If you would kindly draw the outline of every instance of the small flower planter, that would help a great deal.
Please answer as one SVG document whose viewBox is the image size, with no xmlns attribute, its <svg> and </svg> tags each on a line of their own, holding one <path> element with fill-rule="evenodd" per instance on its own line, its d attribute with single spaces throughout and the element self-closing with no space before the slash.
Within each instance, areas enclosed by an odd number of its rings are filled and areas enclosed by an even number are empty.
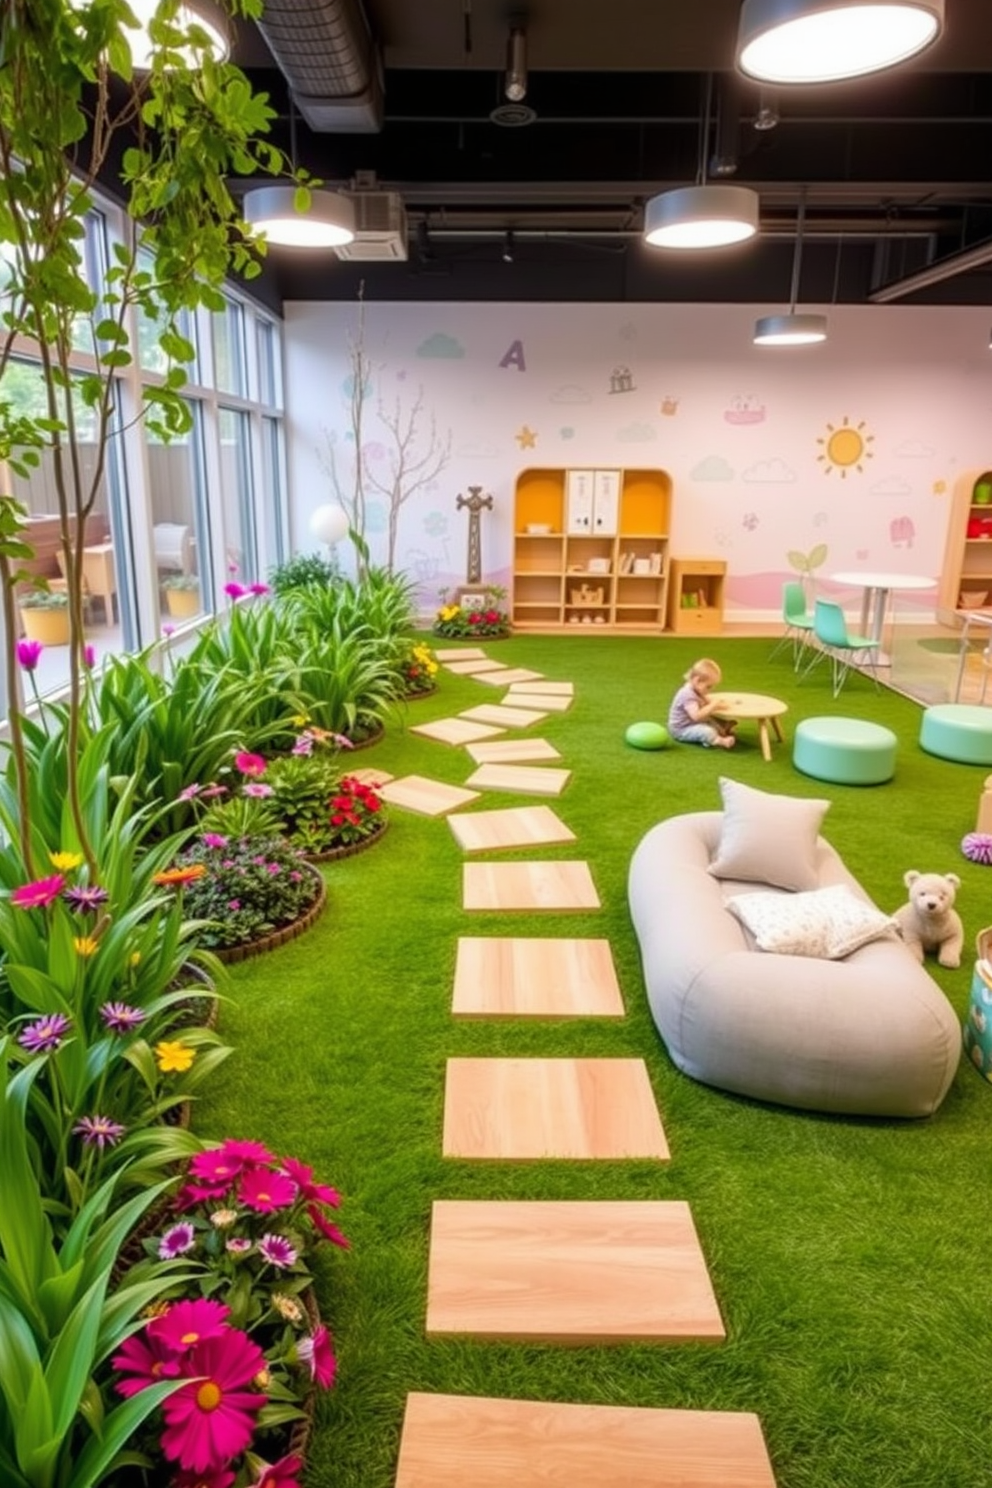
<svg viewBox="0 0 992 1488">
<path fill-rule="evenodd" d="M 68 606 L 51 607 L 21 606 L 19 610 L 22 628 L 26 638 L 47 645 L 68 645 L 70 637 L 70 626 Z"/>
<path fill-rule="evenodd" d="M 212 953 L 223 963 L 230 964 L 239 962 L 278 948 L 304 933 L 316 920 L 323 911 L 326 903 L 326 888 L 323 878 L 318 869 L 305 860 L 301 860 L 301 869 L 312 875 L 315 882 L 319 887 L 315 898 L 309 909 L 299 918 L 261 938 L 241 944 L 225 947 L 211 947 Z"/>
<path fill-rule="evenodd" d="M 383 818 L 369 834 L 357 842 L 328 849 L 320 853 L 306 854 L 305 861 L 309 863 L 323 863 L 335 861 L 355 855 L 364 851 L 380 841 L 388 826 L 388 820 Z"/>
<path fill-rule="evenodd" d="M 202 605 L 200 588 L 191 589 L 168 588 L 164 591 L 166 598 L 166 605 L 169 615 L 174 618 L 184 619 L 193 618 L 201 613 Z"/>
</svg>

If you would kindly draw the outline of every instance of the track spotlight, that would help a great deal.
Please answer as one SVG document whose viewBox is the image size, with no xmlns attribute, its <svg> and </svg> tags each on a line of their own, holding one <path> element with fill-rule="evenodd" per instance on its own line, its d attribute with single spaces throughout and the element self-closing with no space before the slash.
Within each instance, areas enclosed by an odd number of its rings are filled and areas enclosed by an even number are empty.
<svg viewBox="0 0 992 1488">
<path fill-rule="evenodd" d="M 528 78 L 527 63 L 526 33 L 524 27 L 513 25 L 510 30 L 507 45 L 506 69 L 504 87 L 505 96 L 513 102 L 521 102 L 526 97 Z"/>
<path fill-rule="evenodd" d="M 514 260 L 514 234 L 512 230 L 507 230 L 505 234 L 501 257 L 504 263 L 511 264 Z"/>
</svg>

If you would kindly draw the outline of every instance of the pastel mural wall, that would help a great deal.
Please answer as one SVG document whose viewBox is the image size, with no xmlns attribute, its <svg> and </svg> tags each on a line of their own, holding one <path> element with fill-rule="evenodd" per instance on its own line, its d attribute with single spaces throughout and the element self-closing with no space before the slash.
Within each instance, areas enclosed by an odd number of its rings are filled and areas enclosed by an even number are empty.
<svg viewBox="0 0 992 1488">
<path fill-rule="evenodd" d="M 439 590 L 465 581 L 469 519 L 456 500 L 478 486 L 494 503 L 480 518 L 483 577 L 510 586 L 514 490 L 518 473 L 529 466 L 663 468 L 673 480 L 672 555 L 727 559 L 727 605 L 741 616 L 778 613 L 782 580 L 802 571 L 826 579 L 832 570 L 882 569 L 895 573 L 939 575 L 951 492 L 961 473 L 992 466 L 992 365 L 985 321 L 975 309 L 829 307 L 830 340 L 809 348 L 755 348 L 750 341 L 754 320 L 775 306 L 366 304 L 361 340 L 357 304 L 297 303 L 286 306 L 286 397 L 294 548 L 314 549 L 306 528 L 311 511 L 330 500 L 360 501 L 373 560 L 392 563 L 416 579 L 425 608 L 434 606 Z"/>
</svg>

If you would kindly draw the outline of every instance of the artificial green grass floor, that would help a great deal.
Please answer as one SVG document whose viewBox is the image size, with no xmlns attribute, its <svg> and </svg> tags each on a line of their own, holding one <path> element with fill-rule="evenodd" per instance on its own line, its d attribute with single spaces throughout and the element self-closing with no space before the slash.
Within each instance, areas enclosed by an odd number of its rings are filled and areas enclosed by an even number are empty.
<svg viewBox="0 0 992 1488">
<path fill-rule="evenodd" d="M 200 1135 L 255 1137 L 306 1160 L 344 1193 L 341 1222 L 354 1248 L 324 1256 L 319 1296 L 340 1353 L 339 1385 L 322 1403 L 307 1466 L 310 1488 L 391 1488 L 405 1395 L 412 1390 L 613 1404 L 757 1411 L 780 1488 L 973 1488 L 992 1479 L 983 1243 L 992 1230 L 989 1159 L 992 1089 L 963 1064 L 938 1115 L 923 1123 L 832 1118 L 749 1102 L 693 1083 L 671 1066 L 648 1012 L 625 894 L 627 865 L 636 842 L 657 819 L 685 810 L 716 809 L 721 772 L 766 790 L 831 798 L 824 831 L 882 909 L 902 903 L 904 870 L 958 871 L 968 954 L 960 972 L 929 968 L 964 1016 L 974 933 L 992 918 L 992 871 L 965 862 L 958 843 L 973 825 L 985 770 L 936 760 L 918 750 L 919 707 L 854 675 L 834 703 L 824 666 L 798 686 L 786 652 L 769 664 L 770 642 L 585 637 L 519 637 L 485 645 L 489 655 L 576 683 L 574 706 L 525 732 L 552 740 L 574 774 L 554 808 L 577 834 L 576 844 L 495 856 L 588 858 L 604 907 L 587 915 L 486 915 L 461 910 L 461 853 L 445 821 L 395 810 L 382 844 L 326 869 L 330 907 L 314 928 L 282 950 L 234 968 L 220 1027 L 236 1049 L 195 1112 Z M 561 1347 L 424 1339 L 428 1226 L 434 1198 L 675 1198 L 689 1200 L 729 1335 L 724 1345 Z M 644 1056 L 672 1151 L 672 1162 L 484 1164 L 441 1159 L 444 1064 L 449 1055 Z M 868 790 L 822 784 L 794 772 L 788 743 L 765 764 L 750 724 L 735 751 L 636 752 L 622 742 L 627 722 L 661 718 L 686 666 L 705 648 L 721 659 L 726 689 L 766 692 L 788 700 L 787 740 L 800 717 L 828 713 L 870 717 L 895 729 L 901 742 L 895 782 Z M 449 1014 L 457 936 L 515 934 L 609 937 L 628 1013 L 617 1020 L 459 1022 Z M 409 734 L 405 725 L 501 698 L 499 690 L 442 672 L 440 692 L 405 709 L 376 746 L 352 762 L 463 783 L 474 767 L 466 752 Z M 502 792 L 484 796 L 469 809 L 534 802 Z"/>
</svg>

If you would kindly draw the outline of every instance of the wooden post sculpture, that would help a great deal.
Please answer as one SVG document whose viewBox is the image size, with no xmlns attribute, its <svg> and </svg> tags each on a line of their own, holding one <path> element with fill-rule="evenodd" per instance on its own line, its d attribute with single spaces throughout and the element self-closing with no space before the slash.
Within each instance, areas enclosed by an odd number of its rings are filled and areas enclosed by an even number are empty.
<svg viewBox="0 0 992 1488">
<path fill-rule="evenodd" d="M 480 495 L 482 488 L 478 486 L 469 486 L 470 495 L 466 497 L 459 493 L 457 497 L 456 510 L 465 507 L 469 512 L 468 550 L 466 583 L 470 585 L 482 583 L 480 514 L 483 509 L 493 509 L 494 502 L 491 494 Z"/>
</svg>

